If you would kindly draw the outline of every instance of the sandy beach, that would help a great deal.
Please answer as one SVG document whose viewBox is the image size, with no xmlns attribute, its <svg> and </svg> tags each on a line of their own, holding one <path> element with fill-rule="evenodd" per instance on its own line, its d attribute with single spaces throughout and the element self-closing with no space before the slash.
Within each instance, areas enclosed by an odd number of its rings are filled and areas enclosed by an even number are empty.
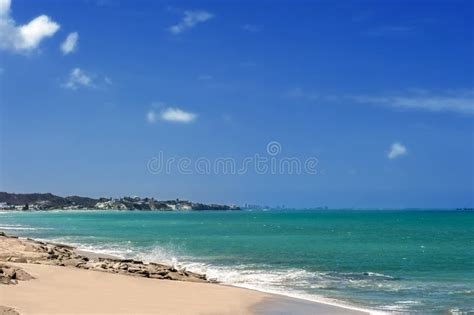
<svg viewBox="0 0 474 315">
<path fill-rule="evenodd" d="M 208 282 L 204 277 L 184 271 L 174 270 L 172 266 L 157 265 L 127 260 L 118 261 L 111 258 L 86 258 L 74 252 L 72 248 L 59 245 L 21 239 L 0 235 L 0 258 L 2 268 L 0 290 L 0 314 L 265 314 L 269 315 L 284 314 L 363 314 L 364 312 L 326 304 L 310 302 L 239 288 Z M 167 275 L 162 279 L 152 278 L 154 271 L 145 274 L 143 270 L 159 270 L 164 275 L 163 268 L 167 268 Z M 131 271 L 124 271 L 118 268 L 126 263 Z M 17 277 L 10 272 L 16 269 Z M 73 259 L 78 265 L 71 264 Z M 177 281 L 166 280 L 172 278 Z"/>
</svg>

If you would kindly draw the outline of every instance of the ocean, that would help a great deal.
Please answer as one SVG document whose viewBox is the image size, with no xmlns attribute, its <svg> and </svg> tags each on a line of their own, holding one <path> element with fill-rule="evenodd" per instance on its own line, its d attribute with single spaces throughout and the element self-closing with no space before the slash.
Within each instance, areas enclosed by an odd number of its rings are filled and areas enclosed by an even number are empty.
<svg viewBox="0 0 474 315">
<path fill-rule="evenodd" d="M 293 210 L 250 211 L 154 212 L 124 211 L 60 211 L 38 212 L 0 212 L 0 230 L 9 234 L 71 244 L 83 249 L 130 258 L 168 263 L 184 266 L 189 270 L 206 273 L 210 277 L 227 284 L 316 301 L 326 301 L 386 312 L 411 313 L 467 314 L 474 311 L 474 213 L 465 211 L 421 211 Z"/>
</svg>

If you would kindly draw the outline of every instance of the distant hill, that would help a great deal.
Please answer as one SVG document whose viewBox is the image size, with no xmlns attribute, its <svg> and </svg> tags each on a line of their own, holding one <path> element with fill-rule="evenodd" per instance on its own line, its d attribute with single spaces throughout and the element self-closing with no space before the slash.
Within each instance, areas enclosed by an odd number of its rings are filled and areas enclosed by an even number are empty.
<svg viewBox="0 0 474 315">
<path fill-rule="evenodd" d="M 64 206 L 72 203 L 66 198 L 51 194 L 52 193 L 42 193 L 20 194 L 10 193 L 4 192 L 0 192 L 0 202 L 4 202 L 10 205 L 18 205 L 33 204 L 38 202 L 42 202 L 46 201 L 59 206 Z"/>
<path fill-rule="evenodd" d="M 152 198 L 126 197 L 116 199 L 108 198 L 102 198 L 96 199 L 87 197 L 73 196 L 62 197 L 48 193 L 40 193 L 20 194 L 0 192 L 0 208 L 7 210 L 21 209 L 30 210 L 45 210 L 62 209 L 66 210 L 75 209 L 85 209 L 136 210 L 157 210 L 168 211 L 191 210 L 240 210 L 239 207 L 226 205 L 195 203 L 178 199 L 174 200 L 158 201 Z"/>
</svg>

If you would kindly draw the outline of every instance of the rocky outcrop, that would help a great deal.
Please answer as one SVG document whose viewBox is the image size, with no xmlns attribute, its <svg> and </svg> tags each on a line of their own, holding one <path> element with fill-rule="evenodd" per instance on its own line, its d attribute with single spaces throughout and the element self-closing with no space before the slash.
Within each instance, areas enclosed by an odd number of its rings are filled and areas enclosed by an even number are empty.
<svg viewBox="0 0 474 315">
<path fill-rule="evenodd" d="M 19 313 L 15 310 L 12 308 L 0 305 L 0 315 L 19 315 Z"/>
<path fill-rule="evenodd" d="M 6 264 L 1 264 L 0 262 L 0 284 L 17 284 L 18 281 L 25 281 L 33 279 L 33 277 L 22 269 L 18 267 L 11 266 Z"/>
<path fill-rule="evenodd" d="M 15 237 L 6 236 L 4 233 L 0 232 L 0 260 L 7 262 L 45 264 L 107 272 L 147 278 L 173 280 L 200 282 L 208 282 L 205 275 L 189 272 L 185 268 L 179 269 L 175 267 L 167 265 L 155 263 L 145 263 L 141 261 L 130 259 L 98 258 L 91 258 L 81 255 L 76 252 L 74 247 L 60 244 L 49 243 L 28 239 L 19 239 Z M 14 271 L 19 273 L 20 277 L 27 277 L 20 271 Z"/>
</svg>

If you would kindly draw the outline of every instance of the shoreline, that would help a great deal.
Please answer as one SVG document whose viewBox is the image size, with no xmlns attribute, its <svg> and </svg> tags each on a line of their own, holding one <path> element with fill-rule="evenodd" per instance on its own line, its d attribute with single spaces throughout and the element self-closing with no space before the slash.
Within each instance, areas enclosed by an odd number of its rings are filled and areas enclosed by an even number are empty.
<svg viewBox="0 0 474 315">
<path fill-rule="evenodd" d="M 47 260 L 40 262 L 36 261 L 32 262 L 21 260 L 17 262 L 11 260 L 11 256 L 5 260 L 5 247 L 1 244 L 7 239 L 14 240 L 23 245 L 30 243 L 55 246 L 72 250 L 79 257 L 86 257 L 92 262 L 97 261 L 105 261 L 110 260 L 114 262 L 121 261 L 135 261 L 128 259 L 122 259 L 116 256 L 99 253 L 89 250 L 83 250 L 75 246 L 71 246 L 66 244 L 60 244 L 12 236 L 8 236 L 0 232 L 0 262 L 24 269 L 27 271 L 39 272 L 37 265 L 45 266 L 40 268 L 52 269 L 60 270 L 61 275 L 68 275 L 70 270 L 76 270 L 96 274 L 108 274 L 113 277 L 119 276 L 130 279 L 139 279 L 147 285 L 151 282 L 155 282 L 157 288 L 163 284 L 179 287 L 188 286 L 182 283 L 198 283 L 206 287 L 206 290 L 198 290 L 206 292 L 208 288 L 214 288 L 209 290 L 220 292 L 224 295 L 224 291 L 231 290 L 233 294 L 239 294 L 245 296 L 245 301 L 240 301 L 238 314 L 262 314 L 266 315 L 281 314 L 282 309 L 288 312 L 296 312 L 299 314 L 324 314 L 329 312 L 336 314 L 375 314 L 370 310 L 324 301 L 314 301 L 285 295 L 232 285 L 219 283 L 214 283 L 200 279 L 182 277 L 174 280 L 182 280 L 180 281 L 172 281 L 149 279 L 136 274 L 118 274 L 114 271 L 105 271 L 92 268 L 89 270 L 82 270 L 76 266 L 71 266 L 69 263 L 64 266 L 60 266 Z M 8 301 L 4 301 L 4 297 L 0 297 L 0 306 L 10 307 L 15 306 L 21 310 L 17 305 L 8 305 Z M 13 286 L 0 286 L 0 291 L 5 295 L 5 287 L 13 287 Z M 196 277 L 203 276 L 185 271 L 187 273 Z M 169 266 L 156 264 L 168 268 L 174 268 L 173 266 Z M 176 309 L 177 313 L 183 313 L 181 309 Z M 14 287 L 24 285 L 22 280 L 21 283 Z M 34 282 L 36 280 L 32 280 L 24 283 Z M 192 296 L 197 292 L 190 292 Z M 20 256 L 25 255 L 24 251 Z M 201 292 L 198 295 L 206 294 Z M 109 280 L 113 282 L 118 280 Z M 12 254 L 11 250 L 8 254 Z M 146 263 L 139 263 L 146 265 Z"/>
<path fill-rule="evenodd" d="M 255 288 L 248 287 L 231 284 L 216 282 L 215 284 L 222 286 L 230 287 L 248 290 L 271 295 L 270 299 L 279 300 L 284 300 L 290 304 L 297 303 L 314 303 L 337 307 L 341 308 L 365 313 L 374 315 L 378 315 L 385 314 L 384 312 L 372 310 L 361 307 L 345 304 L 336 300 L 327 299 L 321 298 L 319 299 L 315 298 L 316 299 L 307 298 L 289 294 L 286 294 L 269 290 L 266 291 Z M 76 245 L 69 245 L 74 247 L 75 252 L 79 253 L 90 258 L 100 258 L 98 257 L 117 259 L 125 259 L 122 257 L 110 254 L 98 252 L 88 249 L 87 250 L 81 249 Z"/>
</svg>

